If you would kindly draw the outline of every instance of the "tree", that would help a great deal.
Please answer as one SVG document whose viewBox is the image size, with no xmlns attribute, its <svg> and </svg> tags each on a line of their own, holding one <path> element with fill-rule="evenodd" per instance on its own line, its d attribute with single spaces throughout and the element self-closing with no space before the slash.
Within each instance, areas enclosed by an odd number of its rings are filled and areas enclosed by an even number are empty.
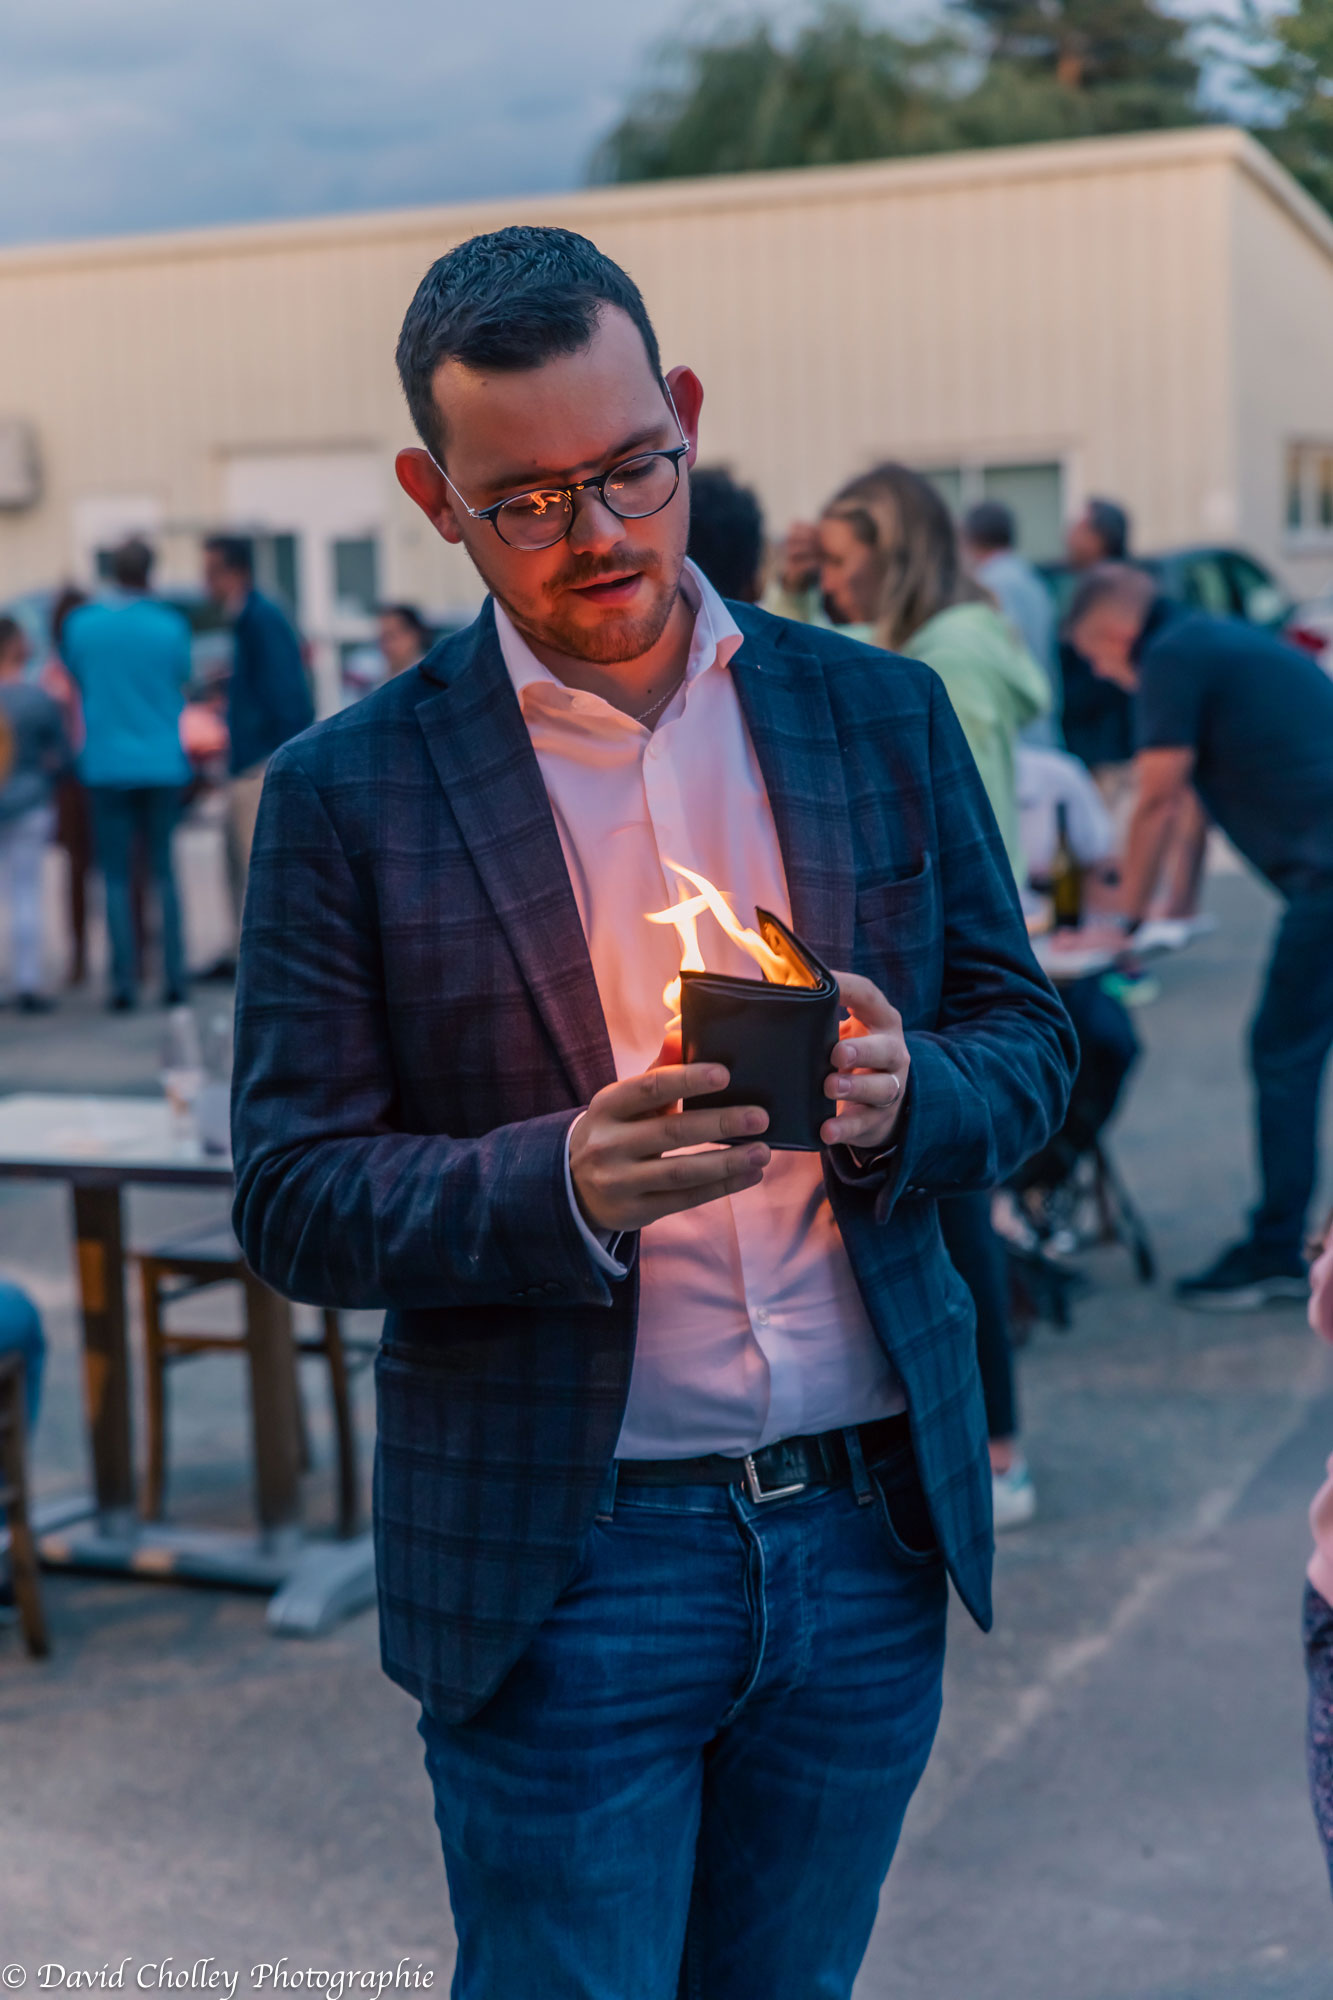
<svg viewBox="0 0 1333 2000">
<path fill-rule="evenodd" d="M 627 181 L 853 161 L 928 150 L 948 142 L 940 122 L 946 102 L 941 73 L 961 45 L 950 31 L 912 42 L 884 26 L 871 26 L 851 0 L 826 0 L 786 46 L 766 20 L 724 30 L 659 58 L 661 78 L 639 94 L 594 154 L 590 173 L 595 180 Z"/>
<path fill-rule="evenodd" d="M 1199 121 L 1200 64 L 1188 46 L 1189 26 L 1161 12 L 1153 0 L 964 0 L 959 9 L 979 30 L 985 52 L 985 69 L 975 88 L 957 101 L 952 114 L 957 144 L 987 145 L 1181 126 Z"/>
<path fill-rule="evenodd" d="M 619 181 L 851 161 L 962 147 L 1184 125 L 1196 121 L 1199 65 L 1188 49 L 1189 26 L 1161 12 L 1155 0 L 953 0 L 942 27 L 915 41 L 868 20 L 857 0 L 822 0 L 793 38 L 785 42 L 765 17 L 729 27 L 659 56 L 659 72 L 593 154 L 592 178 Z M 1327 9 L 1333 0 L 1305 0 Z"/>
<path fill-rule="evenodd" d="M 1260 15 L 1253 5 L 1247 9 L 1246 27 L 1250 53 L 1245 65 L 1249 79 L 1267 94 L 1276 122 L 1259 126 L 1255 134 L 1324 207 L 1333 212 L 1333 0 L 1299 0 L 1294 12 Z"/>
</svg>

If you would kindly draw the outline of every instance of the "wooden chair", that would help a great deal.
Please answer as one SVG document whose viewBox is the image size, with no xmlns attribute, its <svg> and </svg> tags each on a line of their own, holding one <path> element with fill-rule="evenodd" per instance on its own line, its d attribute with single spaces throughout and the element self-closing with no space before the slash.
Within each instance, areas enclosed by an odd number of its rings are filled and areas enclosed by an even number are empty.
<svg viewBox="0 0 1333 2000">
<path fill-rule="evenodd" d="M 182 1232 L 135 1253 L 141 1276 L 146 1367 L 147 1457 L 143 1510 L 148 1519 L 161 1519 L 166 1485 L 167 1435 L 166 1375 L 170 1366 L 208 1352 L 248 1353 L 249 1324 L 239 1332 L 167 1328 L 166 1313 L 183 1299 L 225 1283 L 239 1286 L 246 1297 L 247 1266 L 228 1222 L 220 1219 L 190 1232 Z M 296 1353 L 323 1357 L 328 1367 L 337 1452 L 338 1533 L 345 1538 L 357 1533 L 360 1515 L 356 1438 L 350 1398 L 350 1373 L 373 1358 L 375 1341 L 346 1342 L 337 1311 L 323 1310 L 317 1332 L 293 1334 Z M 298 1416 L 302 1467 L 309 1467 L 310 1453 L 303 1417 Z"/>
<path fill-rule="evenodd" d="M 25 1433 L 25 1371 L 20 1355 L 0 1355 L 0 1507 L 8 1528 L 10 1569 L 14 1596 L 27 1649 L 35 1658 L 48 1655 L 49 1645 L 38 1573 L 36 1548 L 28 1517 Z"/>
</svg>

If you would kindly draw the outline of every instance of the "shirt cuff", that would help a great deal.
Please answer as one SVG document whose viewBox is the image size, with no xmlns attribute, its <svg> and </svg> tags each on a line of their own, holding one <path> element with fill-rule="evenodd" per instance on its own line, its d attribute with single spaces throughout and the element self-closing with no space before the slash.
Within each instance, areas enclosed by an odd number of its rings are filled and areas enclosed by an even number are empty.
<svg viewBox="0 0 1333 2000">
<path fill-rule="evenodd" d="M 564 1152 L 564 1171 L 566 1191 L 572 1215 L 579 1233 L 597 1267 L 611 1278 L 622 1279 L 627 1276 L 629 1267 L 614 1255 L 622 1240 L 623 1232 L 614 1233 L 591 1229 L 580 1208 L 574 1187 L 570 1162 L 570 1150 L 572 1135 L 583 1114 L 573 1122 L 567 1133 Z"/>
</svg>

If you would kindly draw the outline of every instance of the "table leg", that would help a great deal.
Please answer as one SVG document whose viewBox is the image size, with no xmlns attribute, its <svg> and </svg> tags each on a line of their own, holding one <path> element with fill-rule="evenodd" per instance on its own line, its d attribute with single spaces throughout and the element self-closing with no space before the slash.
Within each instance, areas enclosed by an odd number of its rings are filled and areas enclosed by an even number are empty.
<svg viewBox="0 0 1333 2000">
<path fill-rule="evenodd" d="M 124 1280 L 124 1258 L 121 1195 L 118 1186 L 73 1185 L 72 1191 L 78 1277 L 82 1309 L 86 1411 L 90 1434 L 98 1522 L 101 1533 L 116 1536 L 131 1533 L 136 1516 Z"/>
<path fill-rule="evenodd" d="M 300 1532 L 300 1453 L 299 1388 L 291 1306 L 248 1271 L 245 1277 L 246 1307 L 249 1347 L 257 1511 L 262 1534 L 269 1539 L 285 1540 Z"/>
</svg>

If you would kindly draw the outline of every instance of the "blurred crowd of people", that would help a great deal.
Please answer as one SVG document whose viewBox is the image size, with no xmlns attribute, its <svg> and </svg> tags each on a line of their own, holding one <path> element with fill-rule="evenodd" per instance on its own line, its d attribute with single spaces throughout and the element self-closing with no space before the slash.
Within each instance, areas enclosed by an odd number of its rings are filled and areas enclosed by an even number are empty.
<svg viewBox="0 0 1333 2000">
<path fill-rule="evenodd" d="M 722 468 L 693 474 L 689 555 L 725 598 L 759 603 L 792 620 L 835 624 L 886 653 L 926 661 L 942 679 L 982 778 L 1032 933 L 1055 932 L 1049 959 L 1079 1038 L 1081 1065 L 1064 1126 L 1006 1190 L 941 1201 L 944 1242 L 976 1305 L 978 1355 L 990 1436 L 995 1527 L 1006 1531 L 1033 1519 L 1038 1499 L 1022 1446 L 1014 1378 L 1015 1310 L 1036 1267 L 1048 1273 L 1088 1162 L 1105 1171 L 1104 1135 L 1141 1053 L 1131 1010 L 1155 995 L 1134 944 L 1147 919 L 1196 928 L 1208 832 L 1215 825 L 1281 896 L 1284 909 L 1251 1035 L 1260 1192 L 1245 1234 L 1176 1290 L 1186 1305 L 1237 1311 L 1307 1294 L 1304 1237 L 1317 1184 L 1319 1097 L 1333 1032 L 1333 679 L 1273 633 L 1170 603 L 1132 558 L 1129 514 L 1110 499 L 1091 498 L 1067 528 L 1064 569 L 1073 589 L 1060 618 L 1052 587 L 1022 551 L 1013 511 L 988 498 L 955 520 L 933 483 L 902 464 L 884 463 L 845 483 L 814 520 L 794 523 L 773 546 L 756 496 Z M 135 537 L 112 552 L 107 587 L 93 596 L 68 587 L 52 602 L 45 658 L 15 616 L 0 616 L 0 899 L 8 913 L 14 1005 L 28 1015 L 51 1009 L 44 864 L 53 841 L 67 857 L 68 983 L 88 979 L 88 880 L 101 874 L 109 950 L 108 1007 L 122 1012 L 140 1005 L 150 962 L 162 1005 L 180 1006 L 190 981 L 173 837 L 183 812 L 207 789 L 223 789 L 226 869 L 238 927 L 266 764 L 276 750 L 315 719 L 307 650 L 284 609 L 256 587 L 250 543 L 222 533 L 202 544 L 202 585 L 229 628 L 231 667 L 223 683 L 197 683 L 188 619 L 153 591 L 154 551 Z M 1333 1844 L 1333 1553 L 1333 1478 L 1315 1503 L 1320 1552 L 1311 1568 L 1306 1637 L 1321 1720 L 1312 1737 Z M 438 636 L 413 604 L 381 607 L 376 655 L 346 675 L 351 698 L 416 665 Z M 35 1416 L 43 1363 L 40 1319 L 22 1294 L 0 1285 L 0 1347 L 25 1351 L 30 1415 Z M 1333 1339 L 1333 1247 L 1328 1248 L 1317 1325 Z M 1061 932 L 1072 949 L 1103 961 L 1084 973 L 1073 954 L 1060 975 Z"/>
<path fill-rule="evenodd" d="M 1166 602 L 1149 574 L 1132 564 L 1129 513 L 1110 499 L 1090 498 L 1066 530 L 1065 563 L 1073 594 L 1062 622 L 1049 584 L 1021 551 L 1012 510 L 988 498 L 955 522 L 935 486 L 902 464 L 885 463 L 846 483 L 813 521 L 791 525 L 767 570 L 764 525 L 756 498 L 722 469 L 694 474 L 690 555 L 722 590 L 796 619 L 830 622 L 891 653 L 926 661 L 940 675 L 972 749 L 1033 931 L 1058 928 L 1048 960 L 1059 976 L 1062 943 L 1071 947 L 1060 989 L 1079 1035 L 1081 1064 L 1065 1126 L 1006 1192 L 941 1202 L 941 1222 L 950 1256 L 974 1296 L 991 1451 L 997 1529 L 1031 1520 L 1037 1497 L 1019 1442 L 1011 1320 L 1028 1228 L 1044 1254 L 1087 1161 L 1104 1168 L 1103 1134 L 1140 1054 L 1130 1009 L 1157 991 L 1135 956 L 1135 935 L 1155 916 L 1183 937 L 1207 924 L 1197 912 L 1209 824 L 1216 824 L 1284 899 L 1285 910 L 1251 1037 L 1262 1190 L 1245 1235 L 1176 1288 L 1182 1303 L 1215 1310 L 1246 1310 L 1307 1292 L 1302 1240 L 1316 1186 L 1319 1089 L 1333 1035 L 1333 683 L 1310 658 L 1266 631 Z M 1105 968 L 1077 977 L 1078 961 L 1101 953 Z"/>
<path fill-rule="evenodd" d="M 274 750 L 313 721 L 315 712 L 308 650 L 283 607 L 256 587 L 251 543 L 243 537 L 219 533 L 203 543 L 201 579 L 206 595 L 224 616 L 230 645 L 226 677 L 196 674 L 191 628 L 183 609 L 154 591 L 154 550 L 136 536 L 109 552 L 107 585 L 93 595 L 68 586 L 51 601 L 43 646 L 17 616 L 0 615 L 0 902 L 8 914 L 13 1004 L 23 1013 L 46 1013 L 57 1004 L 49 976 L 57 941 L 49 937 L 44 888 L 46 853 L 54 840 L 66 856 L 67 984 L 77 988 L 88 979 L 88 886 L 95 871 L 102 879 L 109 957 L 107 1006 L 118 1012 L 138 1006 L 150 958 L 156 970 L 156 996 L 167 1008 L 181 1003 L 190 983 L 173 837 L 182 815 L 207 790 L 223 790 L 226 872 L 237 926 L 265 769 Z M 395 602 L 379 611 L 375 678 L 389 677 L 417 663 L 437 635 L 415 606 Z M 226 974 L 235 964 L 231 954 L 200 971 Z"/>
<path fill-rule="evenodd" d="M 1111 969 L 1060 979 L 1083 1055 L 1066 1125 L 1003 1197 L 965 1196 L 941 1205 L 946 1245 L 975 1298 L 999 1527 L 1031 1519 L 1037 1499 L 1021 1448 L 1011 1352 L 1022 1259 L 1044 1266 L 1084 1164 L 1095 1158 L 1140 1052 L 1130 1010 L 1156 991 L 1133 954 L 1133 934 L 1150 914 L 1195 925 L 1208 824 L 1218 822 L 1288 904 L 1253 1034 L 1262 1193 L 1247 1235 L 1178 1291 L 1189 1304 L 1243 1308 L 1305 1291 L 1302 1236 L 1315 1186 L 1318 1089 L 1333 1033 L 1333 683 L 1309 660 L 1264 631 L 1170 606 L 1131 559 L 1131 519 L 1120 504 L 1092 497 L 1067 527 L 1064 562 L 1074 595 L 1062 622 L 1050 584 L 1021 550 L 1014 512 L 995 498 L 978 502 L 956 523 L 935 485 L 903 464 L 883 463 L 842 485 L 814 521 L 792 523 L 773 549 L 756 496 L 723 468 L 693 473 L 689 554 L 725 597 L 762 603 L 790 619 L 832 623 L 892 654 L 922 659 L 940 675 L 977 762 L 1032 930 L 1063 927 L 1108 951 Z M 195 686 L 187 618 L 153 592 L 153 550 L 135 537 L 111 553 L 109 586 L 94 597 L 66 588 L 51 606 L 49 656 L 35 661 L 23 625 L 0 617 L 0 891 L 9 914 L 15 1005 L 45 1012 L 44 857 L 53 838 L 67 852 L 69 982 L 87 978 L 87 882 L 94 866 L 104 882 L 111 1009 L 136 1007 L 153 937 L 161 1002 L 178 1006 L 189 982 L 172 837 L 183 810 L 210 784 L 225 786 L 225 862 L 238 925 L 265 767 L 274 751 L 315 717 L 307 652 L 284 609 L 256 587 L 251 546 L 243 537 L 219 533 L 202 545 L 202 585 L 230 628 L 231 668 L 223 685 Z M 392 602 L 379 609 L 377 645 L 345 678 L 351 698 L 418 663 L 437 635 L 415 605 Z"/>
</svg>

